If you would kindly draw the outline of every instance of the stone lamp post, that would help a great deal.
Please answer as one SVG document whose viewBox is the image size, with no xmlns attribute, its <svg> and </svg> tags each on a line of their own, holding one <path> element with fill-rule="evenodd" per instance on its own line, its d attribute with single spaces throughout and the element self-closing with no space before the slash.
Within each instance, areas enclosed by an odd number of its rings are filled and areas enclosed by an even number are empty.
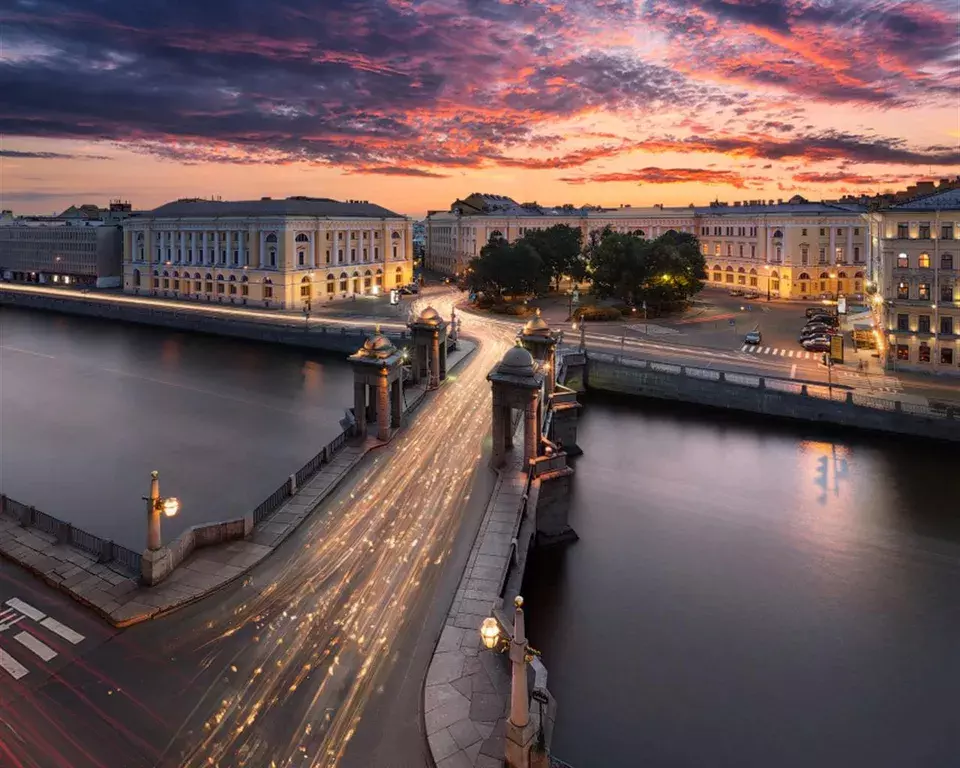
<svg viewBox="0 0 960 768">
<path fill-rule="evenodd" d="M 143 553 L 141 561 L 141 575 L 144 582 L 150 585 L 155 584 L 162 576 L 157 576 L 169 571 L 168 565 L 164 561 L 170 557 L 169 551 L 162 546 L 161 529 L 161 513 L 167 517 L 173 517 L 179 512 L 180 502 L 176 497 L 161 497 L 159 489 L 159 475 L 158 471 L 152 471 L 151 476 L 150 496 L 142 498 L 146 503 L 146 508 L 148 521 L 147 548 Z"/>
<path fill-rule="evenodd" d="M 360 350 L 348 358 L 353 367 L 355 394 L 354 411 L 357 435 L 365 437 L 368 413 L 377 421 L 377 435 L 379 440 L 386 441 L 390 439 L 392 429 L 399 427 L 402 414 L 402 353 L 382 334 L 378 325 L 374 335 L 368 338 Z M 371 389 L 373 393 L 368 406 L 368 393 Z"/>
</svg>

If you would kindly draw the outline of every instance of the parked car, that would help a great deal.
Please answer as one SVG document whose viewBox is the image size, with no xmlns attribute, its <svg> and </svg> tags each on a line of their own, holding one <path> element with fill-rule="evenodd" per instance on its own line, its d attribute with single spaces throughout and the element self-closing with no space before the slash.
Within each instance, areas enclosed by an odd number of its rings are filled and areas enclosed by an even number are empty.
<svg viewBox="0 0 960 768">
<path fill-rule="evenodd" d="M 837 328 L 833 324 L 824 322 L 811 322 L 804 325 L 800 332 L 807 331 L 813 329 L 820 329 L 832 332 L 839 332 Z"/>
<path fill-rule="evenodd" d="M 820 337 L 815 337 L 805 340 L 801 344 L 805 350 L 816 352 L 829 352 L 831 347 L 829 337 L 822 336 Z"/>
<path fill-rule="evenodd" d="M 744 338 L 745 343 L 751 345 L 759 345 L 762 340 L 762 336 L 760 330 L 752 330 L 747 333 Z"/>
<path fill-rule="evenodd" d="M 759 297 L 759 293 L 755 291 L 752 290 L 745 293 L 744 296 L 747 299 L 758 299 Z"/>
<path fill-rule="evenodd" d="M 744 292 L 740 289 L 731 289 L 729 292 L 729 296 L 734 297 L 739 297 L 744 295 Z"/>
<path fill-rule="evenodd" d="M 820 315 L 814 315 L 809 318 L 807 322 L 808 325 L 812 323 L 818 323 L 827 324 L 835 327 L 839 326 L 839 320 L 838 316 L 822 314 Z"/>
<path fill-rule="evenodd" d="M 807 318 L 810 318 L 817 315 L 836 315 L 836 308 L 825 305 L 820 305 L 822 306 L 810 307 L 805 310 Z"/>
<path fill-rule="evenodd" d="M 833 329 L 826 326 L 820 326 L 818 327 L 813 327 L 804 329 L 800 332 L 799 339 L 801 341 L 811 338 L 822 336 L 829 337 L 837 334 Z"/>
</svg>

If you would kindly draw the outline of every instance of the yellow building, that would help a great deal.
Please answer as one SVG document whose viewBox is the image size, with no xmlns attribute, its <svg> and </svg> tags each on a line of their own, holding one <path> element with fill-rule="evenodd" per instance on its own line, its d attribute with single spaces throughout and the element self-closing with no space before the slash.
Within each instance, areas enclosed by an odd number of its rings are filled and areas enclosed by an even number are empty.
<svg viewBox="0 0 960 768">
<path fill-rule="evenodd" d="M 960 188 L 930 195 L 870 214 L 872 235 L 878 255 L 879 314 L 887 333 L 887 367 L 893 369 L 960 375 Z"/>
<path fill-rule="evenodd" d="M 126 292 L 219 303 L 295 309 L 320 301 L 377 293 L 412 282 L 412 222 L 405 217 L 365 201 L 337 201 L 324 198 L 294 197 L 282 199 L 264 198 L 258 201 L 177 200 L 123 222 L 123 287 Z"/>
</svg>

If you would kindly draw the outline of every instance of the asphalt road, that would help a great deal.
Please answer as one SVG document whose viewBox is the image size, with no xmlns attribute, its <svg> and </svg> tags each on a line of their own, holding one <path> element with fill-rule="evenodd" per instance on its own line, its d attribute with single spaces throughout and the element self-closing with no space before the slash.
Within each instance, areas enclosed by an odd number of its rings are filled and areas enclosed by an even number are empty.
<svg viewBox="0 0 960 768">
<path fill-rule="evenodd" d="M 7 565 L 0 574 L 0 605 L 20 599 L 32 614 L 53 617 L 75 644 L 26 615 L 0 638 L 0 765 L 18 768 L 111 768 L 230 766 L 358 766 L 386 768 L 429 765 L 420 709 L 423 679 L 492 488 L 494 475 L 485 465 L 489 419 L 486 374 L 507 347 L 502 328 L 477 321 L 473 334 L 483 342 L 470 361 L 420 409 L 412 425 L 388 446 L 369 455 L 364 464 L 288 541 L 244 579 L 168 617 L 119 632 L 16 568 Z M 14 631 L 34 633 L 47 649 L 42 657 L 14 637 Z M 17 680 L 10 672 L 13 662 L 31 667 Z"/>
</svg>

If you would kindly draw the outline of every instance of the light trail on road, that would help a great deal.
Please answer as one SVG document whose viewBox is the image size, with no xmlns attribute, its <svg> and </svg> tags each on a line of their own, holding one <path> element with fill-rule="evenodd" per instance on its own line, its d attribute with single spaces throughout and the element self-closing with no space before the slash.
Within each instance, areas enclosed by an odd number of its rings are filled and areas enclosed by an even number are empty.
<svg viewBox="0 0 960 768">
<path fill-rule="evenodd" d="M 175 758 L 175 741 L 187 745 L 176 758 L 184 768 L 217 765 L 325 768 L 336 765 L 343 756 L 370 700 L 375 697 L 394 661 L 393 642 L 405 628 L 405 615 L 423 580 L 450 554 L 490 422 L 489 389 L 485 376 L 509 345 L 500 328 L 471 316 L 468 330 L 481 344 L 465 367 L 423 407 L 413 425 L 400 434 L 345 496 L 309 522 L 300 547 L 277 578 L 244 603 L 228 621 L 209 625 L 209 663 L 223 670 L 167 750 L 165 760 Z M 219 639 L 249 631 L 251 641 L 235 658 L 220 658 Z M 451 298 L 431 297 L 429 301 L 448 318 Z M 286 723 L 282 744 L 266 735 L 278 732 L 278 717 Z"/>
</svg>

